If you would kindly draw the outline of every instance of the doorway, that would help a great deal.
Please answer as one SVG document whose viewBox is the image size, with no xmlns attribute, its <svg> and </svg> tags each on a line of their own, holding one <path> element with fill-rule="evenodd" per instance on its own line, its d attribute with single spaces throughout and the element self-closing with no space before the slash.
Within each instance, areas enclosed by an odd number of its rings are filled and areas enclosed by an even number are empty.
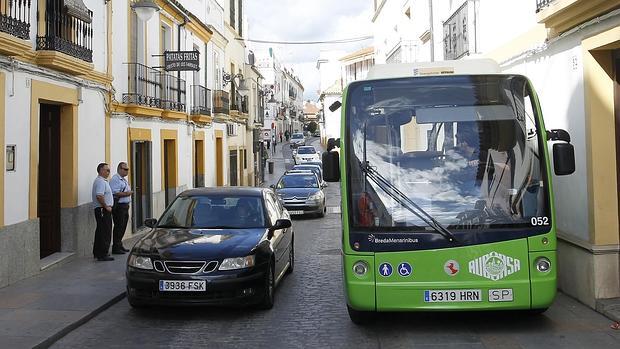
<svg viewBox="0 0 620 349">
<path fill-rule="evenodd" d="M 224 184 L 223 161 L 223 138 L 221 137 L 216 137 L 216 182 L 217 186 L 223 186 Z"/>
<path fill-rule="evenodd" d="M 144 221 L 152 216 L 152 209 L 151 205 L 152 199 L 152 184 L 151 180 L 152 176 L 151 169 L 152 162 L 151 153 L 151 141 L 131 141 L 131 158 L 132 164 L 130 165 L 131 173 L 131 183 L 134 193 L 132 196 L 132 228 L 135 233 L 144 225 Z"/>
<path fill-rule="evenodd" d="M 165 205 L 166 207 L 173 201 L 176 196 L 176 141 L 173 139 L 164 139 L 163 150 L 163 154 L 164 156 L 162 165 L 164 170 L 163 175 L 163 179 L 165 199 Z"/>
<path fill-rule="evenodd" d="M 200 187 L 204 187 L 205 178 L 204 169 L 204 140 L 195 140 L 194 150 L 194 187 L 196 188 Z"/>
<path fill-rule="evenodd" d="M 229 169 L 229 185 L 232 186 L 236 186 L 238 185 L 237 176 L 237 158 L 238 160 L 237 150 L 236 149 L 230 151 L 229 162 L 230 162 Z"/>
<path fill-rule="evenodd" d="M 39 141 L 38 188 L 37 208 L 40 230 L 40 259 L 61 251 L 60 202 L 61 197 L 60 186 L 60 121 L 60 105 L 40 104 Z"/>
</svg>

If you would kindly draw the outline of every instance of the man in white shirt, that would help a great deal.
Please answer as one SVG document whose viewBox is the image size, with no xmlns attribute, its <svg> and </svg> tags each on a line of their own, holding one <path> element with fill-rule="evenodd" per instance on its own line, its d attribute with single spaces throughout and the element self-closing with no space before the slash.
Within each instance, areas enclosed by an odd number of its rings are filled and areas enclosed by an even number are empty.
<svg viewBox="0 0 620 349">
<path fill-rule="evenodd" d="M 108 255 L 112 228 L 112 223 L 111 214 L 113 202 L 113 198 L 111 189 L 107 179 L 109 177 L 110 169 L 108 163 L 100 163 L 97 167 L 98 177 L 94 180 L 92 190 L 92 199 L 94 207 L 94 211 L 96 222 L 96 228 L 93 249 L 93 256 L 99 261 L 110 261 L 115 259 Z"/>
<path fill-rule="evenodd" d="M 114 254 L 123 254 L 129 251 L 122 244 L 122 239 L 125 233 L 129 216 L 129 206 L 133 192 L 126 178 L 129 172 L 129 168 L 126 162 L 120 162 L 117 167 L 117 173 L 111 178 L 110 185 L 114 198 L 114 203 L 112 213 L 112 217 L 114 222 L 112 252 Z"/>
</svg>

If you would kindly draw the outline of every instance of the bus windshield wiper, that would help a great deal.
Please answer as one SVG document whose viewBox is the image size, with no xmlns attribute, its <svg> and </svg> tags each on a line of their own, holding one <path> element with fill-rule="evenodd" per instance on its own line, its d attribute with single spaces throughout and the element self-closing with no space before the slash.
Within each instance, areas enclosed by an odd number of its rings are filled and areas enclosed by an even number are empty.
<svg viewBox="0 0 620 349">
<path fill-rule="evenodd" d="M 365 174 L 366 178 L 370 178 L 374 182 L 389 196 L 396 201 L 402 206 L 422 220 L 450 242 L 454 242 L 458 243 L 458 241 L 452 233 L 423 209 L 414 202 L 394 185 L 384 177 L 376 170 L 370 166 L 368 160 L 365 164 L 361 164 L 362 170 Z"/>
</svg>

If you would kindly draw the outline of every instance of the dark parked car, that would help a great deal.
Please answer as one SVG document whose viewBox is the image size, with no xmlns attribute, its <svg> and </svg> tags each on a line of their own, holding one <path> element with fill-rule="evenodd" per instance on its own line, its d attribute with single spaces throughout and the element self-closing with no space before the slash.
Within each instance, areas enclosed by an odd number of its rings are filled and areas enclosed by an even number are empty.
<svg viewBox="0 0 620 349">
<path fill-rule="evenodd" d="M 202 188 L 185 191 L 172 202 L 158 221 L 151 219 L 146 221 L 147 226 L 153 227 L 152 231 L 139 240 L 131 250 L 126 271 L 128 301 L 134 307 L 152 304 L 258 304 L 263 308 L 272 308 L 274 300 L 274 290 L 287 271 L 292 271 L 294 264 L 294 235 L 289 215 L 272 191 L 268 189 L 256 188 L 227 187 L 223 188 Z"/>
<path fill-rule="evenodd" d="M 285 173 L 280 179 L 276 185 L 272 186 L 282 201 L 284 206 L 291 215 L 317 214 L 321 217 L 325 216 L 326 209 L 325 196 L 323 192 L 323 188 L 314 172 L 299 172 Z"/>
</svg>

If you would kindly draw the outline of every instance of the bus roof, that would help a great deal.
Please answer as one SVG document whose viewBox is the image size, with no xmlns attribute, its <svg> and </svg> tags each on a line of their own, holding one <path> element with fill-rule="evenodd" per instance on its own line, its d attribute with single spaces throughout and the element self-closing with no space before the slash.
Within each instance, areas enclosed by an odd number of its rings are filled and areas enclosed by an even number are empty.
<svg viewBox="0 0 620 349">
<path fill-rule="evenodd" d="M 465 59 L 461 60 L 451 60 L 432 62 L 401 63 L 399 64 L 381 64 L 371 67 L 366 78 L 367 80 L 396 78 L 420 76 L 457 75 L 497 74 L 501 72 L 499 65 L 492 59 Z"/>
</svg>

